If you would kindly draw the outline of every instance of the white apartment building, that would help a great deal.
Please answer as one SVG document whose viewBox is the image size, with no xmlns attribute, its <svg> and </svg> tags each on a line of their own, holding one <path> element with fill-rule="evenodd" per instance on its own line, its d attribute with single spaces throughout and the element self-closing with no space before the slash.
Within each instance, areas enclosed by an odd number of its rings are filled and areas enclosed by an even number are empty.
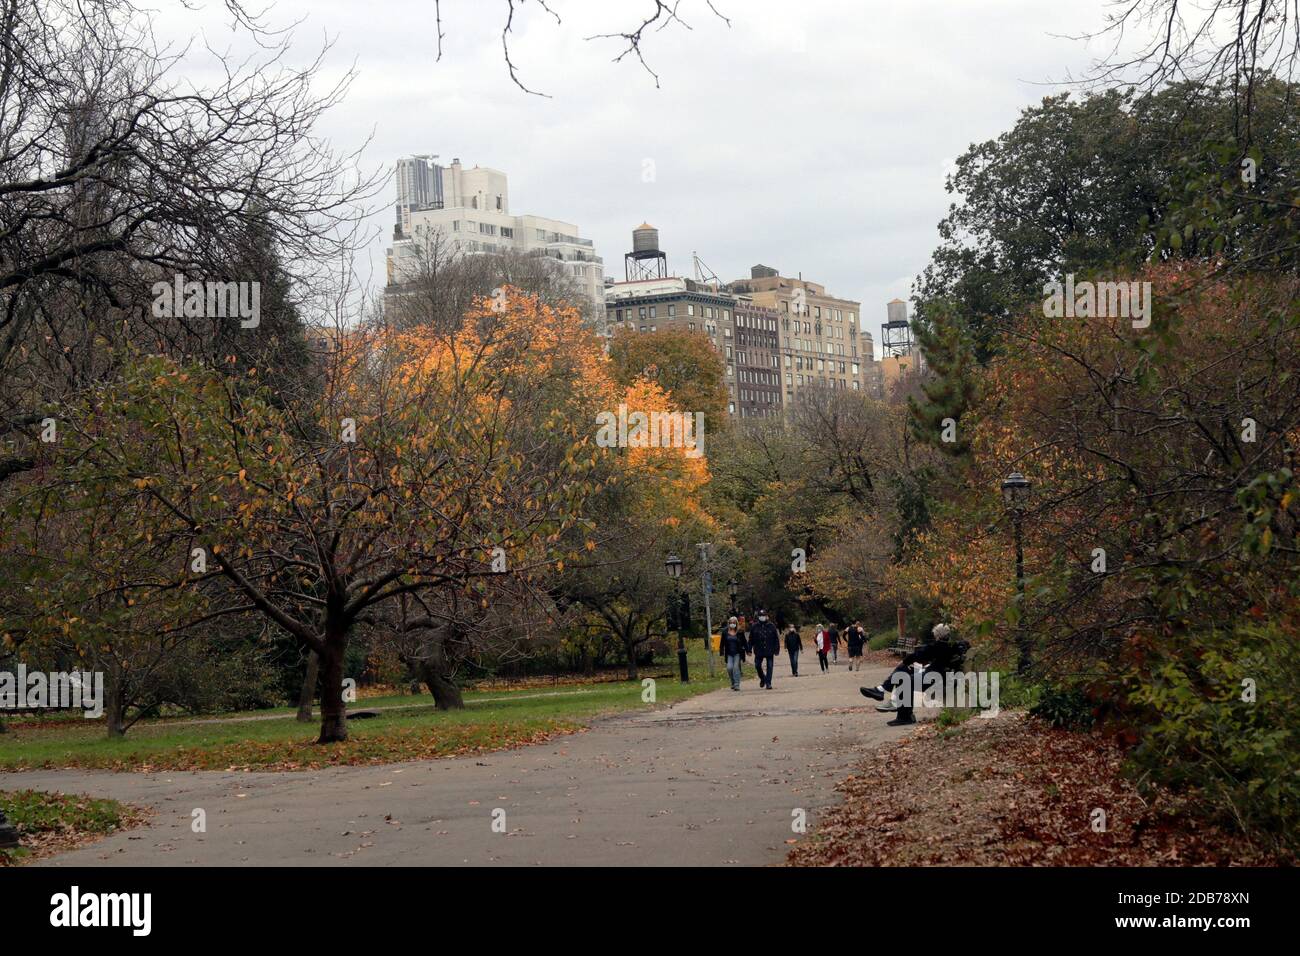
<svg viewBox="0 0 1300 956">
<path fill-rule="evenodd" d="M 485 167 L 463 168 L 458 158 L 445 168 L 428 162 L 429 157 L 412 157 L 398 162 L 398 205 L 393 244 L 387 251 L 387 278 L 390 286 L 399 285 L 416 273 L 422 250 L 437 237 L 463 254 L 505 252 L 543 255 L 561 262 L 574 283 L 576 291 L 590 300 L 596 316 L 603 316 L 605 283 L 602 258 L 595 254 L 592 240 L 581 238 L 576 224 L 545 217 L 510 214 L 506 173 Z M 430 180 L 422 184 L 420 178 L 426 171 Z M 413 171 L 416 160 L 426 165 Z"/>
</svg>

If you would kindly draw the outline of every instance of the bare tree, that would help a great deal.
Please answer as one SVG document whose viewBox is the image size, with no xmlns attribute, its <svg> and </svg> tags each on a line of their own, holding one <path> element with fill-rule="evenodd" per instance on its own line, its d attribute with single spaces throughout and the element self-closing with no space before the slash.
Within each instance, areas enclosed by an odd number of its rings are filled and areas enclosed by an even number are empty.
<svg viewBox="0 0 1300 956">
<path fill-rule="evenodd" d="M 1169 83 L 1191 80 L 1198 86 L 1230 88 L 1236 93 L 1238 137 L 1248 142 L 1257 83 L 1268 73 L 1292 81 L 1300 64 L 1300 0 L 1211 0 L 1199 4 L 1180 0 L 1113 0 L 1107 27 L 1086 37 L 1110 39 L 1113 44 L 1110 56 L 1099 64 L 1088 79 L 1095 84 L 1135 83 L 1151 91 Z M 1142 36 L 1135 54 L 1119 55 L 1119 48 L 1133 32 Z"/>
<path fill-rule="evenodd" d="M 139 350 L 212 356 L 213 339 L 223 339 L 225 354 L 258 347 L 266 332 L 230 336 L 230 321 L 160 319 L 152 310 L 153 284 L 179 275 L 198 281 L 269 281 L 258 269 L 270 264 L 314 292 L 329 289 L 327 267 L 350 256 L 368 200 L 380 178 L 359 172 L 356 152 L 338 154 L 313 133 L 322 115 L 342 99 L 352 79 L 351 71 L 325 92 L 316 93 L 324 52 L 302 69 L 287 66 L 288 36 L 269 32 L 232 0 L 227 4 L 238 27 L 262 43 L 263 55 L 237 66 L 216 55 L 221 77 L 202 88 L 175 75 L 185 52 L 162 48 L 150 33 L 148 12 L 126 0 L 0 0 L 0 381 L 0 437 L 11 441 L 0 457 L 0 480 L 34 466 L 33 428 L 65 394 L 111 374 L 116 348 L 129 343 Z"/>
<path fill-rule="evenodd" d="M 680 14 L 682 0 L 645 0 L 646 14 L 624 29 L 588 35 L 585 40 L 611 40 L 622 45 L 613 62 L 617 63 L 626 58 L 635 58 L 659 87 L 659 77 L 650 67 L 643 54 L 642 45 L 648 33 L 657 32 L 674 25 L 690 30 L 691 26 Z M 515 25 L 515 18 L 526 5 L 527 0 L 500 0 L 503 23 L 501 34 L 502 54 L 512 82 L 526 93 L 542 96 L 548 96 L 524 85 L 511 53 L 510 41 Z M 446 35 L 443 31 L 443 0 L 434 0 L 437 53 L 436 60 L 442 60 L 442 42 Z M 546 0 L 534 0 L 535 6 L 562 28 L 564 21 Z M 719 11 L 712 0 L 703 0 L 703 5 L 714 16 L 730 27 L 731 21 Z"/>
</svg>

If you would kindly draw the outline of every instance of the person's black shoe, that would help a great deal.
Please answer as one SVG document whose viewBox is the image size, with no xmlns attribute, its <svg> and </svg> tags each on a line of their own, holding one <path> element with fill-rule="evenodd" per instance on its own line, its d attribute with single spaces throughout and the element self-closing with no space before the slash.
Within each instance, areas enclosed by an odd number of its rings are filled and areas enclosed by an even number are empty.
<svg viewBox="0 0 1300 956">
<path fill-rule="evenodd" d="M 914 716 L 904 717 L 901 716 L 887 722 L 887 726 L 911 725 L 917 722 Z"/>
<path fill-rule="evenodd" d="M 860 692 L 863 696 L 880 701 L 884 701 L 884 694 L 881 688 L 877 687 L 860 687 Z"/>
</svg>

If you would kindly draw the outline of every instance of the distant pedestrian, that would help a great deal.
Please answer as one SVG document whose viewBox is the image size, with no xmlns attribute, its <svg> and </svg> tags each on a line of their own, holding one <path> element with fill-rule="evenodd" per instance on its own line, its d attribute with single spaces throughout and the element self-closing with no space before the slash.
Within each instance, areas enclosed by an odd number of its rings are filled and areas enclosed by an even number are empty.
<svg viewBox="0 0 1300 956">
<path fill-rule="evenodd" d="M 726 663 L 726 668 L 731 681 L 731 688 L 734 692 L 739 690 L 743 672 L 743 663 L 746 653 L 746 642 L 744 636 L 739 629 L 737 618 L 733 616 L 728 621 L 721 635 L 720 648 Z"/>
<path fill-rule="evenodd" d="M 780 636 L 774 624 L 770 621 L 766 611 L 759 609 L 758 619 L 752 626 L 749 633 L 749 645 L 755 657 L 755 666 L 760 678 L 760 686 L 766 689 L 772 689 L 772 683 L 774 659 L 780 648 Z"/>
<path fill-rule="evenodd" d="M 821 672 L 826 673 L 829 669 L 828 656 L 830 645 L 828 632 L 825 625 L 820 625 L 815 636 L 815 648 L 818 655 Z"/>
<path fill-rule="evenodd" d="M 849 657 L 849 671 L 861 670 L 865 640 L 865 632 L 857 621 L 846 630 L 846 641 Z"/>
<path fill-rule="evenodd" d="M 838 645 L 840 642 L 840 633 L 833 623 L 829 626 L 828 635 L 830 642 L 832 661 L 838 662 Z"/>
<path fill-rule="evenodd" d="M 798 677 L 798 662 L 802 646 L 801 638 L 795 625 L 791 624 L 786 632 L 784 640 L 791 667 L 792 676 Z"/>
</svg>

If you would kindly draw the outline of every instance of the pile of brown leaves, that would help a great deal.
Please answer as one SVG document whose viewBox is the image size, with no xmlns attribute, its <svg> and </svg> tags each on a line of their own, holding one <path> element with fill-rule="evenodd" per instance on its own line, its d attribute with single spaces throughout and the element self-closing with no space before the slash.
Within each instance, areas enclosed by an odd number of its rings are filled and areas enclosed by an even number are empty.
<svg viewBox="0 0 1300 956">
<path fill-rule="evenodd" d="M 1021 713 L 1005 712 L 993 719 L 971 719 L 951 730 L 928 725 L 908 740 L 870 752 L 858 772 L 838 785 L 846 800 L 823 818 L 812 838 L 792 848 L 787 861 L 793 865 L 865 866 L 916 865 L 1111 866 L 1273 865 L 1295 861 L 1279 860 L 1233 833 L 1199 819 L 1185 800 L 1162 790 L 1141 793 L 1121 772 L 1124 751 L 1110 735 L 1058 730 Z M 1097 828 L 1098 810 L 1104 811 L 1104 829 Z"/>
</svg>

